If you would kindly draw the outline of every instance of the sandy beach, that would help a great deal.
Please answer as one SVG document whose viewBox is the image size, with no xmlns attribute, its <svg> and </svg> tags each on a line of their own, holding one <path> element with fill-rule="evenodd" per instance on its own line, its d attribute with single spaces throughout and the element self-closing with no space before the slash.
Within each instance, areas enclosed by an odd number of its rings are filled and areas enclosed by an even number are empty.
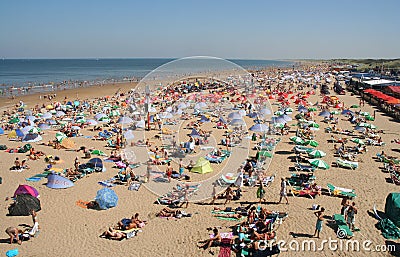
<svg viewBox="0 0 400 257">
<path fill-rule="evenodd" d="M 156 213 L 165 206 L 153 203 L 159 198 L 143 184 L 138 191 L 130 191 L 124 184 L 113 187 L 119 198 L 118 205 L 107 210 L 95 210 L 82 208 L 76 205 L 77 200 L 91 201 L 102 187 L 98 183 L 117 174 L 118 169 L 113 168 L 114 163 L 104 162 L 107 172 L 93 173 L 77 181 L 73 187 L 65 189 L 51 189 L 46 186 L 46 178 L 36 182 L 29 182 L 24 179 L 44 171 L 46 164 L 44 158 L 28 161 L 29 168 L 19 173 L 8 169 L 13 166 L 16 157 L 22 159 L 27 158 L 26 154 L 11 153 L 0 151 L 2 184 L 0 186 L 0 213 L 2 229 L 21 224 L 32 224 L 30 216 L 7 216 L 10 199 L 19 184 L 28 184 L 39 190 L 42 210 L 38 214 L 40 232 L 38 236 L 20 244 L 9 245 L 6 233 L 2 232 L 0 247 L 2 253 L 8 250 L 18 248 L 21 256 L 211 256 L 210 251 L 197 248 L 196 243 L 209 238 L 208 228 L 219 226 L 222 233 L 231 231 L 230 227 L 239 222 L 216 219 L 211 213 L 213 205 L 201 204 L 212 199 L 190 203 L 188 208 L 183 210 L 193 215 L 187 218 L 169 220 L 156 217 Z M 387 243 L 375 225 L 378 221 L 371 213 L 374 204 L 379 211 L 384 211 L 386 197 L 389 193 L 399 191 L 399 187 L 390 182 L 389 174 L 382 171 L 383 164 L 375 159 L 376 154 L 383 151 L 390 156 L 399 157 L 398 144 L 390 142 L 400 136 L 400 126 L 397 122 L 367 103 L 354 111 L 376 112 L 376 119 L 372 123 L 384 132 L 379 134 L 385 146 L 367 146 L 367 152 L 357 156 L 359 167 L 355 170 L 339 168 L 332 164 L 338 159 L 334 155 L 334 144 L 328 142 L 332 135 L 342 138 L 342 135 L 323 132 L 329 125 L 316 112 L 314 119 L 320 126 L 320 130 L 315 131 L 315 139 L 319 144 L 318 149 L 328 154 L 323 158 L 331 167 L 327 170 L 316 169 L 315 173 L 317 184 L 322 187 L 322 195 L 315 198 L 289 196 L 289 205 L 278 204 L 280 188 L 280 177 L 290 177 L 294 145 L 289 138 L 295 135 L 297 127 L 294 117 L 297 112 L 297 105 L 293 100 L 289 100 L 294 111 L 292 117 L 294 121 L 289 122 L 289 133 L 281 136 L 271 159 L 265 167 L 267 175 L 276 174 L 275 180 L 266 190 L 266 203 L 261 205 L 272 211 L 288 212 L 289 216 L 276 230 L 278 240 L 283 240 L 288 243 L 294 240 L 310 240 L 309 236 L 314 234 L 316 218 L 311 208 L 313 204 L 323 206 L 328 217 L 340 212 L 341 198 L 329 195 L 327 191 L 327 183 L 340 187 L 354 189 L 357 195 L 354 200 L 358 208 L 355 225 L 361 230 L 355 233 L 353 239 L 371 241 L 373 246 Z M 34 95 L 2 100 L 0 110 L 9 110 L 22 101 L 31 109 L 35 104 L 46 105 L 54 101 L 94 99 L 98 97 L 113 96 L 118 89 L 122 92 L 126 92 L 135 87 L 136 83 L 126 83 L 60 91 L 51 101 Z M 136 237 L 119 241 L 109 240 L 99 237 L 108 227 L 114 226 L 120 219 L 130 217 L 135 213 L 139 213 L 141 218 L 148 223 Z M 42 151 L 48 155 L 59 156 L 61 160 L 55 167 L 63 169 L 73 167 L 74 159 L 78 156 L 81 163 L 85 162 L 83 153 L 65 149 L 58 150 L 40 143 L 55 139 L 56 130 L 52 129 L 44 131 L 42 142 L 32 143 L 36 151 Z M 240 158 L 247 158 L 239 149 L 235 157 L 231 156 L 224 164 L 212 164 L 214 171 L 205 175 L 190 173 L 192 181 L 214 180 L 220 177 L 221 170 L 236 173 L 241 163 Z M 354 256 L 390 256 L 388 252 L 344 251 L 325 249 L 320 251 L 297 252 L 290 250 L 281 253 L 281 256 Z M 91 131 L 89 127 L 81 130 L 82 136 L 72 138 L 78 148 L 83 145 L 89 148 L 99 149 L 110 155 L 112 149 L 105 146 L 107 142 L 85 137 L 97 135 L 98 131 Z M 252 203 L 259 204 L 256 195 L 257 187 L 242 187 L 243 196 L 237 201 L 233 201 L 227 205 L 235 208 L 243 204 Z M 335 227 L 326 218 L 320 239 L 312 238 L 318 246 L 323 240 L 337 240 Z M 192 118 L 174 127 L 170 126 L 171 130 L 178 130 L 177 138 L 179 142 L 186 140 L 190 130 L 182 130 L 188 123 L 198 118 Z M 223 136 L 225 130 L 214 129 L 215 121 L 204 125 L 203 130 L 212 130 L 215 147 Z M 346 107 L 359 104 L 359 98 L 346 91 L 346 95 L 336 95 Z M 23 146 L 24 142 L 10 141 L 6 135 L 0 135 L 0 144 L 12 148 Z M 338 119 L 337 127 L 350 130 L 354 127 L 344 115 L 337 115 Z M 135 152 L 137 160 L 142 162 L 148 158 L 146 148 L 130 147 Z M 253 148 L 256 143 L 245 137 L 242 143 L 251 157 L 257 153 Z M 151 148 L 164 142 L 153 138 L 157 131 L 145 132 L 139 130 L 135 142 L 143 133 L 155 143 Z M 321 102 L 322 98 L 318 90 L 306 100 L 311 103 Z M 278 111 L 278 100 L 270 99 L 271 112 Z M 197 149 L 198 153 L 193 154 L 190 158 L 194 160 L 208 152 Z M 253 125 L 253 119 L 244 117 L 248 129 Z M 224 199 L 217 199 L 217 206 L 223 208 Z M 137 172 L 144 174 L 146 165 L 142 165 Z M 159 171 L 165 172 L 166 165 L 159 165 Z M 218 256 L 219 250 L 217 246 L 211 250 Z M 173 162 L 173 169 L 178 169 L 177 163 Z M 348 146 L 356 145 L 349 141 Z M 211 187 L 206 189 L 211 194 Z M 152 182 L 148 185 L 158 186 Z M 219 192 L 225 188 L 218 187 Z M 400 248 L 397 240 L 398 252 Z"/>
</svg>

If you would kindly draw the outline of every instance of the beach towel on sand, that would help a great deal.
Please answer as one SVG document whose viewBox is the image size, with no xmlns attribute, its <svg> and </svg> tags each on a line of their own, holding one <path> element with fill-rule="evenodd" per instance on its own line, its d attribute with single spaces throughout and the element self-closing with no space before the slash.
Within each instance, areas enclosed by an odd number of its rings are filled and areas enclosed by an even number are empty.
<svg viewBox="0 0 400 257">
<path fill-rule="evenodd" d="M 76 205 L 82 208 L 88 209 L 86 208 L 88 208 L 87 206 L 89 203 L 89 201 L 78 200 L 77 202 L 76 200 Z"/>
</svg>

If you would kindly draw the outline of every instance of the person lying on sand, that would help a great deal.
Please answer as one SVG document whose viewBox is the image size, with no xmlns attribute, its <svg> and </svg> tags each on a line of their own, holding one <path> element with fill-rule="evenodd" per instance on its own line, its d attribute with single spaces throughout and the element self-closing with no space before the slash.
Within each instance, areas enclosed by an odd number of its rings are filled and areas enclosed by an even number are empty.
<svg viewBox="0 0 400 257">
<path fill-rule="evenodd" d="M 158 217 L 173 217 L 177 218 L 182 216 L 182 212 L 179 210 L 175 210 L 168 208 L 163 208 L 163 209 L 155 215 Z"/>
<path fill-rule="evenodd" d="M 126 234 L 122 232 L 114 230 L 114 229 L 110 227 L 109 229 L 102 233 L 103 234 L 99 237 L 107 238 L 113 240 L 120 240 L 124 238 L 126 238 Z"/>
<path fill-rule="evenodd" d="M 229 218 L 239 219 L 238 220 L 242 218 L 242 215 L 237 213 L 232 214 L 228 213 L 223 213 L 219 214 L 215 214 L 212 216 L 216 217 Z"/>
</svg>

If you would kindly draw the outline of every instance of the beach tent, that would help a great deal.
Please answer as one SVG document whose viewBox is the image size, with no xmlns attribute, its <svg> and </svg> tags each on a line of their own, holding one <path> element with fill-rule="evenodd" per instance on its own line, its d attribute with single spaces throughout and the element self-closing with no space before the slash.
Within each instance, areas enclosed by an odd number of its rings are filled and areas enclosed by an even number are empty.
<svg viewBox="0 0 400 257">
<path fill-rule="evenodd" d="M 25 135 L 22 140 L 24 142 L 37 142 L 42 140 L 42 138 L 39 134 L 35 133 L 29 133 Z"/>
<path fill-rule="evenodd" d="M 400 193 L 391 193 L 387 196 L 386 201 L 385 208 L 385 212 L 388 218 L 398 227 L 400 227 Z"/>
<path fill-rule="evenodd" d="M 56 174 L 49 174 L 47 178 L 48 180 L 46 186 L 53 189 L 61 189 L 68 188 L 74 186 L 74 183 L 67 178 L 64 177 Z"/>
<path fill-rule="evenodd" d="M 64 138 L 61 142 L 61 146 L 67 149 L 72 149 L 76 147 L 76 146 L 75 142 L 70 139 L 71 138 Z"/>
<path fill-rule="evenodd" d="M 196 138 L 200 138 L 201 137 L 198 131 L 194 128 L 193 128 L 191 133 L 190 134 L 191 137 Z"/>
<path fill-rule="evenodd" d="M 14 138 L 23 137 L 24 135 L 20 129 L 16 129 L 14 130 L 7 134 L 9 135 L 6 137 L 10 138 Z"/>
<path fill-rule="evenodd" d="M 197 161 L 196 163 L 191 170 L 191 172 L 193 172 L 203 174 L 212 172 L 213 170 L 211 166 L 210 162 L 203 157 L 200 157 Z"/>
<path fill-rule="evenodd" d="M 15 198 L 18 195 L 26 194 L 30 195 L 34 197 L 39 197 L 39 193 L 34 187 L 27 185 L 23 184 L 25 185 L 19 185 L 19 186 L 14 193 L 13 197 Z"/>
<path fill-rule="evenodd" d="M 93 158 L 89 160 L 88 165 L 90 167 L 94 168 L 96 172 L 97 171 L 99 172 L 103 171 L 103 161 L 99 158 Z"/>
<path fill-rule="evenodd" d="M 31 195 L 27 194 L 19 194 L 21 195 L 17 195 L 14 203 L 10 205 L 8 209 L 10 217 L 11 216 L 28 216 L 30 215 L 30 211 L 33 210 L 37 212 L 41 210 L 40 201 L 39 199 Z"/>
<path fill-rule="evenodd" d="M 104 209 L 104 210 L 117 206 L 118 201 L 118 197 L 115 192 L 112 189 L 105 187 L 98 191 L 96 195 L 95 200 L 98 204 L 100 209 Z"/>
</svg>

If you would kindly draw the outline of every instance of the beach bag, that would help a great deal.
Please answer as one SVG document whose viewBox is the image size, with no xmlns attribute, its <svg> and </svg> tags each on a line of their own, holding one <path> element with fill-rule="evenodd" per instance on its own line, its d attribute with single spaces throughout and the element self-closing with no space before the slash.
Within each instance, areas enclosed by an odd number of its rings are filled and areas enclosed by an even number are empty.
<svg viewBox="0 0 400 257">
<path fill-rule="evenodd" d="M 19 253 L 18 249 L 16 248 L 17 249 L 13 249 L 6 252 L 6 256 L 9 257 L 13 257 L 18 255 Z"/>
</svg>

